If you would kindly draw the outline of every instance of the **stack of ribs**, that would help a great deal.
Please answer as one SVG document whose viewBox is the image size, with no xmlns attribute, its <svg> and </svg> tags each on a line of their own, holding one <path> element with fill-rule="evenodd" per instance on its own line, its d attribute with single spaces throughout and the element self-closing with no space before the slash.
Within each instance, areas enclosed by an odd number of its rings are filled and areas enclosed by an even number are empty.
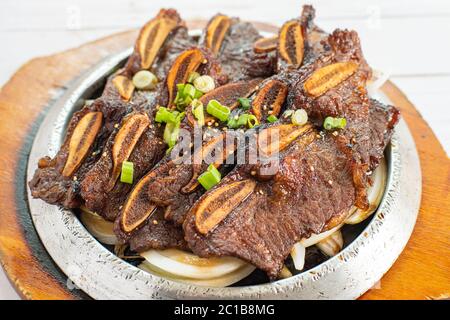
<svg viewBox="0 0 450 320">
<path fill-rule="evenodd" d="M 120 242 L 129 244 L 132 250 L 142 252 L 151 249 L 177 248 L 190 251 L 201 257 L 232 256 L 245 260 L 267 273 L 270 279 L 276 279 L 295 243 L 308 236 L 326 231 L 342 223 L 353 206 L 363 209 L 368 207 L 367 190 L 371 183 L 370 175 L 379 164 L 399 117 L 398 109 L 372 99 L 367 95 L 366 85 L 371 76 L 371 70 L 363 56 L 358 36 L 354 31 L 336 30 L 329 35 L 314 24 L 314 8 L 305 5 L 300 16 L 283 24 L 276 38 L 263 38 L 251 24 L 219 13 L 209 21 L 199 38 L 190 36 L 185 24 L 175 10 L 162 10 L 142 28 L 132 54 L 122 69 L 111 75 L 101 96 L 75 113 L 69 124 L 64 142 L 56 156 L 42 158 L 29 185 L 33 197 L 67 208 L 84 207 L 115 223 L 115 231 Z M 251 102 L 250 111 L 261 124 L 242 133 L 245 138 L 229 141 L 230 128 L 206 114 L 206 126 L 198 128 L 195 118 L 187 107 L 181 126 L 192 138 L 198 129 L 204 138 L 200 146 L 191 147 L 191 161 L 178 162 L 179 153 L 167 151 L 163 136 L 163 126 L 155 122 L 155 115 L 160 105 L 173 109 L 178 84 L 184 84 L 192 72 L 212 76 L 216 88 L 199 98 L 205 106 L 214 99 L 232 109 L 232 116 L 239 116 L 238 98 L 248 98 Z M 255 146 L 247 143 L 247 135 L 266 142 L 264 151 L 272 154 L 271 135 L 275 133 L 279 136 L 277 166 L 268 171 L 266 162 L 249 160 Z M 210 165 L 204 155 L 219 146 L 222 153 L 212 164 L 222 172 L 223 179 L 209 191 L 202 188 L 197 179 Z M 161 80 L 153 91 L 142 91 L 135 89 L 131 80 L 134 74 L 141 70 L 151 70 Z M 134 163 L 134 184 L 121 183 L 119 179 L 121 165 L 125 160 Z M 347 125 L 343 129 L 331 131 L 322 129 L 326 117 L 346 118 Z M 284 115 L 304 109 L 308 116 L 308 124 L 297 125 Z M 229 164 L 228 159 L 235 157 L 238 149 L 244 149 L 244 162 Z M 270 115 L 277 116 L 278 121 L 267 121 Z"/>
</svg>

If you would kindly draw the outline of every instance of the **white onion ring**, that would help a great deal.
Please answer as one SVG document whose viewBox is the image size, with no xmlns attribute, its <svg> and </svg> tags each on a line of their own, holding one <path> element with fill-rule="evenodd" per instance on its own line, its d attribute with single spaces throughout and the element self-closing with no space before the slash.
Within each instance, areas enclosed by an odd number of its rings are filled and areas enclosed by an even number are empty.
<svg viewBox="0 0 450 320">
<path fill-rule="evenodd" d="M 114 227 L 114 222 L 107 221 L 100 216 L 90 211 L 87 208 L 83 207 L 80 209 L 82 210 L 80 218 L 82 222 L 86 228 L 96 239 L 102 243 L 110 245 L 114 245 L 118 243 L 117 238 L 113 231 Z"/>
<path fill-rule="evenodd" d="M 141 253 L 141 256 L 145 258 L 148 263 L 173 275 L 179 277 L 194 279 L 201 279 L 201 280 L 218 278 L 231 273 L 248 264 L 239 259 L 231 257 L 221 257 L 201 258 L 191 253 L 176 249 L 168 249 L 166 250 L 151 250 Z"/>
</svg>

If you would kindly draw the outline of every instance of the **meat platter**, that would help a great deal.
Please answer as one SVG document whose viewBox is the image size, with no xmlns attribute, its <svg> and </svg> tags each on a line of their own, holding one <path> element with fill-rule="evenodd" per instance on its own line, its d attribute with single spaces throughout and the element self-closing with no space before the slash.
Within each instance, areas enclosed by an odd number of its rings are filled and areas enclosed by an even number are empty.
<svg viewBox="0 0 450 320">
<path fill-rule="evenodd" d="M 259 32 L 251 24 L 219 14 L 213 17 L 202 30 L 187 30 L 175 10 L 163 10 L 143 28 L 134 48 L 110 57 L 77 83 L 48 113 L 35 139 L 28 164 L 29 206 L 37 230 L 47 250 L 58 265 L 76 285 L 93 298 L 129 299 L 186 298 L 357 298 L 377 282 L 397 258 L 412 232 L 420 200 L 420 186 L 409 181 L 421 181 L 417 154 L 409 131 L 398 112 L 377 89 L 374 73 L 364 59 L 356 32 L 338 29 L 328 35 L 314 24 L 314 8 L 305 5 L 301 16 L 283 24 L 278 35 Z M 251 162 L 253 144 L 245 142 L 254 136 L 259 151 L 270 156 Z M 208 162 L 204 157 L 209 149 L 222 150 L 219 156 Z M 274 131 L 278 137 L 276 165 L 271 151 Z M 195 149 L 195 133 L 199 126 L 204 141 Z M 193 151 L 184 162 L 184 139 Z M 235 160 L 242 149 L 243 159 Z"/>
</svg>

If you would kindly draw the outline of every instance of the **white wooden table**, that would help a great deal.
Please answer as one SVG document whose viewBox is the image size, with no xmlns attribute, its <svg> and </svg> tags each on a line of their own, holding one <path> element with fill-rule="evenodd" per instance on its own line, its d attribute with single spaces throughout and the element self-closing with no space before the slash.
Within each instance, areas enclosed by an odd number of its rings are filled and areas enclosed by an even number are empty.
<svg viewBox="0 0 450 320">
<path fill-rule="evenodd" d="M 392 79 L 408 96 L 431 126 L 446 150 L 450 155 L 450 2 L 445 0 L 341 0 L 308 0 L 316 7 L 318 24 L 328 32 L 336 28 L 347 28 L 359 31 L 365 55 L 372 66 L 390 74 Z M 64 50 L 116 32 L 138 27 L 155 14 L 159 8 L 168 6 L 178 9 L 185 19 L 200 18 L 208 18 L 219 11 L 231 15 L 239 16 L 247 20 L 259 20 L 279 25 L 284 21 L 299 14 L 302 2 L 295 0 L 279 0 L 275 1 L 259 0 L 188 0 L 165 1 L 161 0 L 45 0 L 38 1 L 16 0 L 0 0 L 0 86 L 8 80 L 19 66 L 32 58 Z M 17 299 L 18 297 L 0 269 L 0 299 Z"/>
</svg>

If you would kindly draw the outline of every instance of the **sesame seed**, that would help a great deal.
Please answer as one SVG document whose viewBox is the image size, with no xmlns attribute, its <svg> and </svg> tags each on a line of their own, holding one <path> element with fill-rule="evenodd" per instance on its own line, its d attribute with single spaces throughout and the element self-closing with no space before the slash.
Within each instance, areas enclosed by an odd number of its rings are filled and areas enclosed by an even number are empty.
<svg viewBox="0 0 450 320">
<path fill-rule="evenodd" d="M 119 126 L 119 124 L 117 122 L 114 126 L 114 128 L 118 128 Z"/>
<path fill-rule="evenodd" d="M 73 181 L 77 181 L 77 177 L 75 175 L 73 178 Z"/>
<path fill-rule="evenodd" d="M 310 166 L 310 169 L 313 173 L 314 171 L 315 170 L 313 166 Z"/>
<path fill-rule="evenodd" d="M 206 59 L 205 59 L 201 62 L 204 64 L 205 64 L 209 61 Z"/>
<path fill-rule="evenodd" d="M 153 220 L 153 224 L 156 225 L 158 224 L 158 221 L 157 220 Z"/>
<path fill-rule="evenodd" d="M 106 152 L 103 152 L 102 156 L 105 157 L 106 157 L 107 153 L 106 155 Z"/>
<path fill-rule="evenodd" d="M 328 182 L 331 186 L 333 184 L 332 180 L 328 180 Z"/>
<path fill-rule="evenodd" d="M 253 176 L 256 175 L 256 171 L 252 170 L 254 171 L 252 171 L 249 173 Z"/>
<path fill-rule="evenodd" d="M 333 136 L 337 136 L 338 134 L 338 132 L 337 131 L 333 131 L 332 135 L 333 133 Z"/>
</svg>

